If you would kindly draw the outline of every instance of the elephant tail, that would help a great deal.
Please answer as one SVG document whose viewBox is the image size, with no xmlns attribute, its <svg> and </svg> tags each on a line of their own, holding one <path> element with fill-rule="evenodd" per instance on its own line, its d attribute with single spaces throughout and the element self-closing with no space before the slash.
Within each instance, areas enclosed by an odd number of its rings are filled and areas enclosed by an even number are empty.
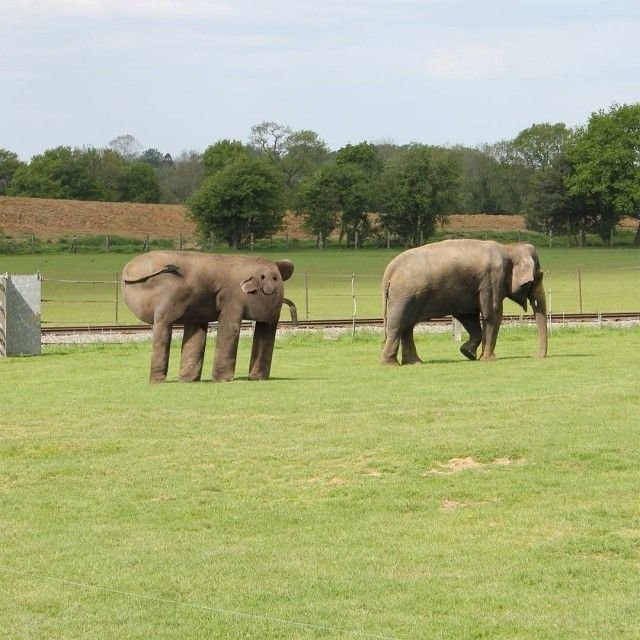
<svg viewBox="0 0 640 640">
<path fill-rule="evenodd" d="M 387 281 L 383 287 L 383 319 L 384 335 L 385 343 L 387 338 L 387 312 L 389 296 L 390 282 L 391 281 Z"/>
<path fill-rule="evenodd" d="M 145 282 L 154 277 L 164 273 L 171 273 L 179 275 L 179 267 L 172 264 L 168 264 L 163 268 L 155 272 L 145 276 L 135 279 L 123 279 L 124 284 L 134 284 L 141 283 Z"/>
</svg>

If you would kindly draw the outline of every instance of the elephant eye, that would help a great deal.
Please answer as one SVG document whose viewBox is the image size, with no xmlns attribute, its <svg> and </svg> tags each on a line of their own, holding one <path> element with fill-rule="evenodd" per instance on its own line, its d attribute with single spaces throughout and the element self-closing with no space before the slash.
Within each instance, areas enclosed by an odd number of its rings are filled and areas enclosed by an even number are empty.
<svg viewBox="0 0 640 640">
<path fill-rule="evenodd" d="M 265 279 L 265 275 L 263 273 L 261 276 L 262 281 L 263 280 Z"/>
</svg>

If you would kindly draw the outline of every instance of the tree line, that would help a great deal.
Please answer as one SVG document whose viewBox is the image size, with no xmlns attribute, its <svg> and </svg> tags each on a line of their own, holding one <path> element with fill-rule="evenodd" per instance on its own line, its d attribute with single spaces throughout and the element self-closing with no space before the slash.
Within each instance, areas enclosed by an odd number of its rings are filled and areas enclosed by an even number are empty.
<svg viewBox="0 0 640 640">
<path fill-rule="evenodd" d="M 281 227 L 285 211 L 295 211 L 320 247 L 331 233 L 337 233 L 341 244 L 355 245 L 375 236 L 380 241 L 393 237 L 409 247 L 427 240 L 450 213 L 524 214 L 529 230 L 569 235 L 577 245 L 584 245 L 587 233 L 596 233 L 608 246 L 622 216 L 640 219 L 640 103 L 613 106 L 594 112 L 584 126 L 571 128 L 562 123 L 533 124 L 512 139 L 470 147 L 419 144 L 397 145 L 390 141 L 349 144 L 334 152 L 313 130 L 296 131 L 276 122 L 263 122 L 252 127 L 248 141 L 220 139 L 202 152 L 184 152 L 177 158 L 153 148 L 144 150 L 132 135 L 119 136 L 104 149 L 59 147 L 34 156 L 29 163 L 22 163 L 15 153 L 0 148 L 0 194 L 31 197 L 185 204 L 203 239 L 214 235 L 236 249 L 273 234 Z M 640 226 L 634 242 L 640 246 Z"/>
</svg>

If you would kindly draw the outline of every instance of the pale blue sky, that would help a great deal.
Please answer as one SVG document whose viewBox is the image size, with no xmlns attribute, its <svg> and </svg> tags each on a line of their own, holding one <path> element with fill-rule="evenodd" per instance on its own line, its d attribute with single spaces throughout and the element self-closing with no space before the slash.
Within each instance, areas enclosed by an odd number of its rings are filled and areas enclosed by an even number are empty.
<svg viewBox="0 0 640 640">
<path fill-rule="evenodd" d="M 143 145 L 176 155 L 185 150 L 201 150 L 222 137 L 247 141 L 251 126 L 268 119 L 297 129 L 313 129 L 334 149 L 363 140 L 473 145 L 512 138 L 533 123 L 562 122 L 570 126 L 585 124 L 593 111 L 640 100 L 640 3 L 636 0 L 343 0 L 0 0 L 0 147 L 15 151 L 24 160 L 58 145 L 103 147 L 119 135 L 132 134 Z"/>
</svg>

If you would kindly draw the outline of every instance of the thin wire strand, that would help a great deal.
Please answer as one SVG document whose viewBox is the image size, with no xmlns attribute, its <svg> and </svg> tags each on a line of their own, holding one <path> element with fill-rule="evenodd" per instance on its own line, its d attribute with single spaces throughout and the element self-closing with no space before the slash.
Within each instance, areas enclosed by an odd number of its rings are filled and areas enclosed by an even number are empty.
<svg viewBox="0 0 640 640">
<path fill-rule="evenodd" d="M 116 594 L 122 596 L 176 606 L 200 610 L 214 613 L 276 624 L 343 634 L 376 640 L 400 640 L 394 637 L 344 629 L 342 628 L 308 623 L 292 620 L 277 618 L 239 611 L 184 602 L 143 593 L 130 592 L 107 587 L 47 576 L 18 571 L 11 568 L 0 566 L 0 571 L 13 574 L 25 578 L 51 582 Z"/>
</svg>

